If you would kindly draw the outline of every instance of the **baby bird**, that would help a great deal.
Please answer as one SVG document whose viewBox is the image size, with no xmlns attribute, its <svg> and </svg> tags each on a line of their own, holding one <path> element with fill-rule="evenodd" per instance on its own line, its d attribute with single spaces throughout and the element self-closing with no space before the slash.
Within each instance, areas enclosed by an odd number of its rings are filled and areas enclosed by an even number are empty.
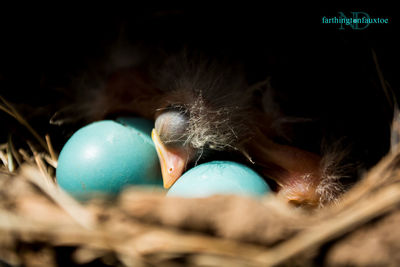
<svg viewBox="0 0 400 267">
<path fill-rule="evenodd" d="M 343 190 L 338 177 L 328 171 L 329 167 L 320 155 L 286 144 L 282 144 L 274 141 L 280 134 L 276 127 L 276 115 L 268 111 L 270 107 L 254 104 L 259 101 L 253 92 L 258 88 L 247 85 L 242 69 L 226 64 L 221 64 L 186 52 L 178 55 L 164 58 L 160 64 L 149 64 L 126 68 L 115 72 L 109 78 L 102 94 L 100 94 L 92 105 L 93 121 L 116 115 L 126 114 L 142 116 L 155 121 L 152 137 L 158 154 L 165 188 L 169 188 L 190 168 L 202 162 L 218 159 L 239 161 L 249 166 L 261 174 L 283 200 L 299 206 L 316 207 L 335 201 Z M 264 105 L 271 102 L 267 100 Z"/>
</svg>

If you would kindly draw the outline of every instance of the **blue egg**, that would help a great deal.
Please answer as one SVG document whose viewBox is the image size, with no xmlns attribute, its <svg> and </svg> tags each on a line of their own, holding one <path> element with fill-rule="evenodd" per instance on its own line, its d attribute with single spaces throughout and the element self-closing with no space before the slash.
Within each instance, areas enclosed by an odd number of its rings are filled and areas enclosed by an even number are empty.
<svg viewBox="0 0 400 267">
<path fill-rule="evenodd" d="M 129 185 L 162 185 L 162 180 L 158 157 L 150 135 L 154 124 L 150 121 L 140 118 L 118 118 L 118 122 L 109 120 L 100 121 L 87 125 L 76 132 L 68 141 L 63 148 L 60 154 L 56 174 L 59 186 L 74 196 L 79 199 L 88 199 L 92 195 L 97 193 L 114 195 L 119 193 L 123 188 Z"/>
<path fill-rule="evenodd" d="M 167 194 L 168 196 L 191 197 L 205 197 L 217 194 L 231 194 L 240 195 L 261 196 L 271 191 L 266 182 L 256 172 L 244 165 L 235 162 L 227 161 L 213 161 L 199 165 L 191 169 L 178 179 L 170 189 Z"/>
</svg>

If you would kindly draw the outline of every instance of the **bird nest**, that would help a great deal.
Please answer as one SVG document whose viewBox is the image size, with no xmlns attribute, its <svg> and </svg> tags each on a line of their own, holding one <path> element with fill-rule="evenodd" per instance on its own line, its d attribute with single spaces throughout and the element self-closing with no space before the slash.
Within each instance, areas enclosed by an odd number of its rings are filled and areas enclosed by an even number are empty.
<svg viewBox="0 0 400 267">
<path fill-rule="evenodd" d="M 83 204 L 76 201 L 57 187 L 54 175 L 57 159 L 49 137 L 42 139 L 12 105 L 2 98 L 1 109 L 19 121 L 36 137 L 36 142 L 29 144 L 30 152 L 15 147 L 11 139 L 0 147 L 0 154 L 3 164 L 0 170 L 0 263 L 13 266 L 179 266 L 294 266 L 345 266 L 374 266 L 378 265 L 399 266 L 400 232 L 398 225 L 400 214 L 400 149 L 396 146 L 349 191 L 343 196 L 339 203 L 312 211 L 292 207 L 271 195 L 258 199 L 235 196 L 224 196 L 220 195 L 198 199 L 166 198 L 162 192 L 149 192 L 143 189 L 134 187 L 126 190 L 115 199 L 96 199 Z M 393 129 L 396 134 L 398 126 L 395 122 Z"/>
</svg>

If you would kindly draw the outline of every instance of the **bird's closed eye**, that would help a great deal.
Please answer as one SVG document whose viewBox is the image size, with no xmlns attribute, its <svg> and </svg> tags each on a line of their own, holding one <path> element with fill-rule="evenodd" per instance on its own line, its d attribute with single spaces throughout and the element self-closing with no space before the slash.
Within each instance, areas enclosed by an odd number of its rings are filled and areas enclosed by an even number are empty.
<svg viewBox="0 0 400 267">
<path fill-rule="evenodd" d="M 177 108 L 168 108 L 156 118 L 155 124 L 155 128 L 159 136 L 161 141 L 166 145 L 174 147 L 177 146 L 184 146 L 188 138 L 186 133 L 187 128 L 189 124 L 189 118 L 182 108 L 181 106 Z"/>
</svg>

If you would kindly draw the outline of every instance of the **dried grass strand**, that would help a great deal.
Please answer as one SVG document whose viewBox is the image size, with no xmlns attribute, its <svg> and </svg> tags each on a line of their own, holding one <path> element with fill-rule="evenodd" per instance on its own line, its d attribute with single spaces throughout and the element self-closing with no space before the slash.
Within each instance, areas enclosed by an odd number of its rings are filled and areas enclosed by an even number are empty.
<svg viewBox="0 0 400 267">
<path fill-rule="evenodd" d="M 15 166 L 14 162 L 13 157 L 10 146 L 8 145 L 10 144 L 9 142 L 6 150 L 6 151 L 8 163 L 8 168 L 10 172 L 13 172 L 15 170 Z"/>
<path fill-rule="evenodd" d="M 375 51 L 372 49 L 371 51 L 373 60 L 375 64 L 377 74 L 382 88 L 389 104 L 392 110 L 394 109 L 394 108 L 397 104 L 394 95 L 393 91 L 389 89 L 386 85 L 386 81 L 383 75 L 383 73 L 378 62 L 378 59 Z"/>
<path fill-rule="evenodd" d="M 6 154 L 2 151 L 0 149 L 0 159 L 5 167 L 8 169 L 8 162 Z"/>
<path fill-rule="evenodd" d="M 58 158 L 53 148 L 51 140 L 49 134 L 47 134 L 46 133 L 45 138 L 47 144 L 48 150 L 52 160 L 55 162 L 57 162 Z"/>
<path fill-rule="evenodd" d="M 15 159 L 18 165 L 21 165 L 22 163 L 22 159 L 18 152 L 16 150 L 12 141 L 12 138 L 10 134 L 9 137 L 7 144 L 8 149 L 10 150 L 12 155 Z"/>
<path fill-rule="evenodd" d="M 22 156 L 23 160 L 29 163 L 32 163 L 33 161 L 30 156 L 24 149 L 20 148 L 18 151 L 21 156 Z"/>
<path fill-rule="evenodd" d="M 43 156 L 44 160 L 51 166 L 55 169 L 57 168 L 58 164 L 59 163 L 51 158 L 51 157 L 46 154 L 44 155 Z"/>
</svg>

